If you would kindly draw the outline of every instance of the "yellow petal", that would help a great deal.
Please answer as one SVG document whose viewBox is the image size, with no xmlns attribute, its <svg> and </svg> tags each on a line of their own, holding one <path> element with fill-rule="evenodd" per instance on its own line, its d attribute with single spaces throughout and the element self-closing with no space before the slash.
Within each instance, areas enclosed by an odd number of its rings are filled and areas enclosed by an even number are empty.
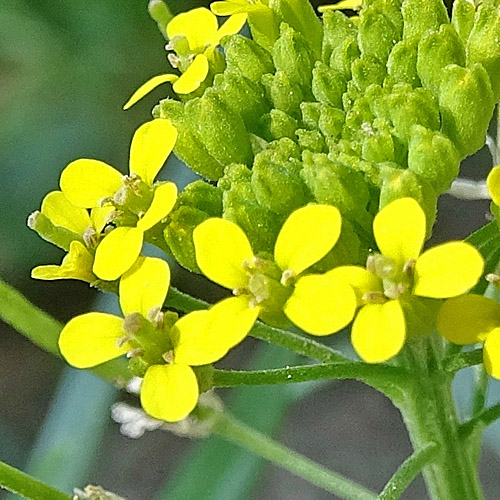
<svg viewBox="0 0 500 500">
<path fill-rule="evenodd" d="M 61 191 L 53 191 L 46 195 L 42 202 L 41 209 L 41 213 L 45 215 L 54 225 L 65 228 L 77 234 L 81 235 L 92 225 L 87 209 L 76 207 L 70 203 Z"/>
<path fill-rule="evenodd" d="M 206 8 L 202 7 L 193 9 L 187 12 L 182 13 L 174 17 L 167 26 L 167 35 L 169 39 L 179 36 L 185 36 L 188 41 L 191 52 L 201 52 L 215 39 L 218 28 L 218 24 L 216 16 Z"/>
<path fill-rule="evenodd" d="M 199 394 L 198 382 L 193 371 L 189 366 L 180 364 L 175 364 L 171 365 L 154 365 L 149 367 L 142 382 L 140 398 L 142 407 L 148 414 L 157 419 L 172 422 L 180 421 L 187 417 L 196 406 Z"/>
<path fill-rule="evenodd" d="M 224 36 L 235 34 L 240 32 L 246 21 L 247 17 L 247 13 L 236 13 L 238 14 L 231 15 L 227 21 L 221 26 L 217 32 L 217 36 L 215 42 L 218 45 L 220 41 Z"/>
<path fill-rule="evenodd" d="M 93 257 L 82 243 L 75 240 L 70 243 L 69 251 L 62 261 L 61 266 L 55 265 L 38 266 L 32 270 L 31 276 L 36 279 L 46 280 L 69 279 L 76 279 L 92 283 L 98 278 L 92 273 Z"/>
<path fill-rule="evenodd" d="M 343 0 L 331 5 L 323 5 L 318 7 L 318 11 L 321 13 L 325 12 L 329 10 L 347 10 L 345 9 L 354 10 L 358 10 L 361 8 L 362 2 L 361 0 Z"/>
<path fill-rule="evenodd" d="M 218 16 L 231 16 L 234 14 L 245 13 L 252 9 L 251 4 L 246 0 L 231 0 L 227 1 L 218 1 L 210 3 L 210 8 L 212 12 Z"/>
<path fill-rule="evenodd" d="M 483 258 L 476 248 L 468 243 L 462 242 L 449 242 L 432 248 L 423 253 L 418 259 L 415 266 L 415 283 L 413 293 L 421 296 L 433 298 L 448 298 L 460 295 L 467 292 L 477 283 L 483 272 L 484 266 Z"/>
<path fill-rule="evenodd" d="M 159 185 L 155 190 L 152 202 L 145 214 L 141 217 L 136 226 L 143 231 L 146 231 L 151 228 L 163 219 L 170 213 L 176 202 L 177 196 L 177 188 L 175 184 L 171 182 L 167 182 Z"/>
<path fill-rule="evenodd" d="M 492 169 L 489 174 L 487 178 L 487 186 L 490 194 L 493 201 L 496 205 L 500 206 L 500 165 Z"/>
<path fill-rule="evenodd" d="M 293 270 L 297 275 L 317 262 L 327 254 L 335 245 L 340 235 L 341 229 L 341 215 L 337 208 L 330 205 L 310 204 L 295 211 L 288 217 L 280 231 L 275 246 L 274 253 L 275 261 L 282 270 Z"/>
<path fill-rule="evenodd" d="M 500 380 L 500 328 L 497 328 L 490 332 L 486 339 L 484 346 L 483 356 L 484 364 L 486 371 L 493 377 Z"/>
<path fill-rule="evenodd" d="M 173 90 L 178 94 L 188 94 L 198 89 L 201 84 L 207 77 L 209 70 L 209 63 L 205 54 L 198 54 L 188 68 L 173 85 Z"/>
<path fill-rule="evenodd" d="M 121 277 L 119 287 L 119 298 L 122 311 L 126 315 L 136 312 L 140 313 L 143 317 L 147 318 L 151 308 L 162 307 L 167 295 L 170 282 L 170 270 L 167 262 L 159 258 L 145 257 L 139 257 L 133 266 Z"/>
<path fill-rule="evenodd" d="M 383 255 L 392 259 L 399 264 L 403 264 L 410 260 L 415 259 L 419 256 L 425 240 L 426 229 L 425 214 L 417 201 L 411 198 L 402 198 L 391 203 L 382 209 L 376 216 L 373 223 L 374 236 L 379 249 Z"/>
<path fill-rule="evenodd" d="M 176 142 L 178 134 L 176 129 L 168 119 L 155 119 L 141 125 L 134 134 L 131 145 L 130 154 L 130 173 L 139 175 L 142 180 L 150 185 L 152 185 L 158 173 L 172 151 Z"/>
<path fill-rule="evenodd" d="M 178 76 L 174 74 L 162 74 L 153 77 L 146 82 L 137 89 L 129 99 L 123 107 L 123 110 L 127 110 L 157 87 L 160 85 L 168 82 L 171 83 L 175 82 L 178 78 Z"/>
<path fill-rule="evenodd" d="M 98 160 L 88 159 L 79 159 L 69 164 L 63 171 L 60 178 L 60 186 L 62 191 L 70 203 L 78 207 L 87 208 L 93 208 L 99 206 L 101 199 L 113 196 L 118 189 L 122 186 L 122 174 L 112 167 L 105 163 Z"/>
<path fill-rule="evenodd" d="M 337 332 L 347 326 L 353 319 L 357 305 L 356 295 L 352 287 L 340 280 L 324 275 L 313 275 L 302 276 L 296 283 L 293 293 L 285 304 L 284 311 L 287 316 L 293 323 L 306 332 L 314 335 L 323 336 Z"/>
<path fill-rule="evenodd" d="M 93 227 L 97 233 L 101 233 L 105 227 L 108 222 L 108 219 L 111 213 L 115 212 L 115 207 L 108 205 L 110 206 L 99 207 L 93 208 L 90 215 L 92 222 Z"/>
<path fill-rule="evenodd" d="M 406 335 L 406 328 L 404 315 L 400 303 L 396 300 L 391 300 L 383 304 L 368 304 L 362 307 L 354 321 L 351 336 L 352 345 L 361 359 L 368 363 L 380 363 L 388 360 L 398 354 L 404 344 Z"/>
<path fill-rule="evenodd" d="M 340 266 L 325 273 L 330 277 L 343 282 L 353 287 L 357 297 L 359 306 L 362 302 L 362 298 L 366 293 L 375 292 L 383 292 L 383 285 L 381 280 L 378 276 L 359 266 Z"/>
<path fill-rule="evenodd" d="M 94 262 L 93 271 L 101 280 L 112 281 L 117 279 L 123 274 L 132 267 L 139 255 L 142 247 L 143 239 L 143 233 L 140 229 L 127 227 L 120 227 L 111 231 L 101 242 L 97 248 Z"/>
<path fill-rule="evenodd" d="M 69 364 L 78 368 L 90 368 L 125 354 L 131 347 L 126 343 L 119 347 L 118 340 L 124 336 L 122 328 L 123 320 L 116 316 L 98 312 L 91 312 L 74 318 L 67 323 L 63 329 L 59 338 L 59 347 L 62 354 Z"/>
<path fill-rule="evenodd" d="M 464 295 L 447 300 L 442 306 L 438 314 L 437 325 L 440 334 L 448 340 L 454 343 L 461 345 L 473 344 L 483 340 L 494 329 L 500 326 L 500 304 L 493 300 L 477 295 Z"/>
<path fill-rule="evenodd" d="M 239 226 L 227 220 L 219 218 L 210 218 L 196 227 L 193 233 L 193 237 L 197 263 L 203 273 L 211 280 L 229 289 L 243 288 L 248 285 L 248 277 L 243 267 L 245 261 L 250 261 L 254 256 L 249 242 L 245 234 Z"/>
</svg>

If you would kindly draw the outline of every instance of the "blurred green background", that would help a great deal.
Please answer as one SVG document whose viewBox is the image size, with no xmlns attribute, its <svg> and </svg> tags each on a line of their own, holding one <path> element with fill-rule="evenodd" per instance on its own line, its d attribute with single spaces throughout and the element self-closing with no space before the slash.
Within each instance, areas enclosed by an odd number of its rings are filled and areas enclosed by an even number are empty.
<svg viewBox="0 0 500 500">
<path fill-rule="evenodd" d="M 38 208 L 45 193 L 57 187 L 60 172 L 69 161 L 83 156 L 98 158 L 127 171 L 129 143 L 135 128 L 150 117 L 150 108 L 168 91 L 165 85 L 127 113 L 120 109 L 133 90 L 150 76 L 168 70 L 163 38 L 147 12 L 147 0 L 1 0 L 0 5 L 0 228 L 0 276 L 23 291 L 35 303 L 62 321 L 93 307 L 114 309 L 113 299 L 97 297 L 85 284 L 77 282 L 35 282 L 28 277 L 32 266 L 60 261 L 62 254 L 25 227 L 28 214 Z M 0 327 L 0 458 L 66 491 L 94 482 L 133 500 L 256 500 L 273 499 L 302 500 L 325 499 L 333 497 L 215 437 L 197 442 L 162 432 L 149 433 L 137 441 L 124 437 L 110 417 L 109 407 L 116 399 L 129 399 L 90 375 L 64 367 L 63 363 L 39 350 L 3 323 Z M 379 491 L 411 449 L 400 415 L 384 397 L 355 381 L 329 384 L 250 388 L 233 393 L 220 391 L 228 405 L 244 421 L 331 468 Z M 436 238 L 462 237 L 485 222 L 488 202 L 460 202 L 443 196 Z M 296 362 L 288 353 L 248 341 L 223 362 L 232 367 L 277 367 Z M 499 459 L 500 441 L 491 432 L 482 467 L 490 499 L 497 499 L 500 490 Z M 480 179 L 492 163 L 486 151 L 463 168 L 464 172 Z M 175 284 L 199 295 L 210 293 L 200 278 L 185 284 L 186 273 L 176 272 Z M 416 481 L 403 498 L 419 500 L 426 498 L 421 479 Z M 187 172 L 174 160 L 167 175 L 184 183 Z M 173 12 L 209 3 L 173 0 L 169 4 Z M 465 377 L 457 384 L 463 388 L 469 383 Z M 347 340 L 341 335 L 334 340 L 341 343 Z M 492 397 L 500 392 L 495 385 Z"/>
</svg>

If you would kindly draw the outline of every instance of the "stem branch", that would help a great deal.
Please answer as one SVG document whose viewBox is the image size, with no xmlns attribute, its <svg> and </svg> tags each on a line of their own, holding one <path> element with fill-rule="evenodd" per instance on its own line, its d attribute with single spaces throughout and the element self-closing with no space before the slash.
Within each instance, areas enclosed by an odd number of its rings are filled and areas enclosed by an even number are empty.
<svg viewBox="0 0 500 500">
<path fill-rule="evenodd" d="M 480 364 L 483 362 L 483 349 L 475 349 L 477 350 L 463 352 L 443 359 L 442 364 L 442 368 L 445 372 L 449 373 L 453 373 L 462 369 L 472 366 Z"/>
<path fill-rule="evenodd" d="M 466 439 L 470 436 L 476 431 L 482 430 L 500 418 L 500 404 L 498 404 L 485 410 L 480 413 L 467 422 L 461 425 L 459 429 L 459 432 L 462 439 Z"/>
</svg>

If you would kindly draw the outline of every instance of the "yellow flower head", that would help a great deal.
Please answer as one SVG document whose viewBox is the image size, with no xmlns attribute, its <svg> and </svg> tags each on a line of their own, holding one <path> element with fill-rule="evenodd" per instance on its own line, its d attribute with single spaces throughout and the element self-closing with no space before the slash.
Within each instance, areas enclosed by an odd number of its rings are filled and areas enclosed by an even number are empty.
<svg viewBox="0 0 500 500">
<path fill-rule="evenodd" d="M 239 33 L 246 20 L 246 13 L 233 14 L 219 29 L 217 18 L 210 10 L 200 7 L 180 14 L 174 17 L 167 26 L 167 35 L 170 41 L 166 48 L 176 50 L 177 55 L 171 54 L 169 59 L 173 66 L 181 71 L 181 76 L 170 74 L 157 75 L 146 82 L 133 94 L 124 106 L 124 110 L 128 109 L 150 92 L 163 83 L 173 83 L 173 90 L 178 94 L 188 94 L 197 90 L 203 81 L 207 78 L 217 47 L 224 36 Z"/>
<path fill-rule="evenodd" d="M 500 379 L 500 304 L 493 300 L 482 296 L 474 295 L 464 295 L 447 300 L 442 306 L 439 312 L 437 326 L 441 335 L 455 344 L 464 345 L 484 342 L 483 354 L 485 367 L 488 373 L 493 377 Z"/>
<path fill-rule="evenodd" d="M 360 10 L 362 4 L 362 0 L 342 0 L 334 4 L 324 5 L 318 7 L 318 11 L 322 13 L 331 10 L 352 10 L 356 11 Z"/>
<path fill-rule="evenodd" d="M 492 199 L 496 206 L 500 206 L 500 166 L 495 166 L 490 172 L 487 178 L 487 186 Z"/>
<path fill-rule="evenodd" d="M 319 282 L 320 275 L 302 275 L 303 272 L 323 258 L 336 245 L 341 229 L 341 215 L 334 206 L 311 204 L 292 213 L 284 224 L 278 236 L 274 250 L 274 264 L 254 256 L 251 246 L 244 232 L 235 224 L 227 220 L 216 218 L 206 220 L 195 229 L 193 236 L 198 266 L 209 279 L 233 291 L 236 297 L 227 299 L 238 313 L 238 317 L 228 313 L 226 320 L 227 328 L 236 328 L 241 324 L 252 324 L 263 311 L 266 303 L 274 298 L 268 295 L 273 292 L 286 298 L 290 297 L 284 306 L 284 312 L 292 322 L 304 329 L 322 335 L 343 327 L 347 324 L 341 315 L 332 315 L 331 310 L 350 309 L 349 304 L 354 307 L 356 299 L 351 287 L 340 281 L 332 279 L 327 282 Z M 311 307 L 319 314 L 309 314 Z"/>
<path fill-rule="evenodd" d="M 155 191 L 148 208 L 137 215 L 137 223 L 133 226 L 119 227 L 107 234 L 97 247 L 92 271 L 101 279 L 111 281 L 118 278 L 131 267 L 139 255 L 142 247 L 144 233 L 168 215 L 176 202 L 177 190 L 175 184 L 168 182 L 153 186 L 155 178 L 174 147 L 177 137 L 177 131 L 168 119 L 155 119 L 140 126 L 135 133 L 132 141 L 130 153 L 130 174 L 131 178 L 140 180 Z M 60 185 L 66 199 L 73 205 L 82 209 L 98 209 L 102 202 L 115 196 L 123 188 L 124 178 L 119 171 L 101 161 L 89 159 L 80 159 L 69 164 L 61 174 Z"/>
<path fill-rule="evenodd" d="M 464 242 L 448 242 L 421 253 L 425 239 L 426 223 L 424 212 L 415 199 L 403 198 L 390 203 L 377 214 L 373 222 L 374 237 L 381 253 L 372 255 L 368 259 L 366 269 L 358 266 L 341 266 L 326 273 L 323 279 L 335 278 L 351 285 L 357 295 L 357 303 L 345 314 L 353 318 L 359 308 L 352 327 L 352 343 L 359 356 L 367 362 L 374 363 L 386 361 L 396 355 L 404 345 L 406 334 L 406 322 L 402 305 L 414 296 L 440 299 L 458 296 L 470 290 L 477 282 L 483 271 L 484 265 L 482 255 L 471 245 Z"/>
</svg>

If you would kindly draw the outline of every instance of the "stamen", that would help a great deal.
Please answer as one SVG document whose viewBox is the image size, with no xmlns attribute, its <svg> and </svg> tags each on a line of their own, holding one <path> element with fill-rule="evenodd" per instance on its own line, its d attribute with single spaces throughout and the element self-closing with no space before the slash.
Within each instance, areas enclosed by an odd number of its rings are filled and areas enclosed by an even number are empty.
<svg viewBox="0 0 500 500">
<path fill-rule="evenodd" d="M 295 272 L 290 269 L 286 269 L 288 270 L 283 271 L 280 282 L 282 285 L 287 286 L 291 285 L 295 278 Z"/>
<path fill-rule="evenodd" d="M 382 304 L 386 302 L 387 301 L 387 297 L 382 292 L 376 291 L 374 292 L 368 292 L 363 295 L 362 298 L 363 301 L 369 303 L 378 304 Z"/>
<path fill-rule="evenodd" d="M 415 268 L 416 262 L 415 258 L 410 260 L 405 263 L 405 264 L 403 268 L 403 272 L 408 275 L 411 276 L 412 276 Z"/>
<path fill-rule="evenodd" d="M 172 350 L 165 352 L 162 356 L 162 357 L 165 361 L 168 364 L 172 364 L 174 361 L 174 352 Z"/>
<path fill-rule="evenodd" d="M 500 275 L 494 274 L 496 273 L 490 273 L 485 276 L 485 277 L 488 282 L 494 284 L 498 284 L 500 281 Z"/>
<path fill-rule="evenodd" d="M 131 358 L 133 358 L 141 356 L 144 354 L 144 350 L 141 348 L 136 348 L 127 352 L 126 356 L 130 359 Z"/>
</svg>

